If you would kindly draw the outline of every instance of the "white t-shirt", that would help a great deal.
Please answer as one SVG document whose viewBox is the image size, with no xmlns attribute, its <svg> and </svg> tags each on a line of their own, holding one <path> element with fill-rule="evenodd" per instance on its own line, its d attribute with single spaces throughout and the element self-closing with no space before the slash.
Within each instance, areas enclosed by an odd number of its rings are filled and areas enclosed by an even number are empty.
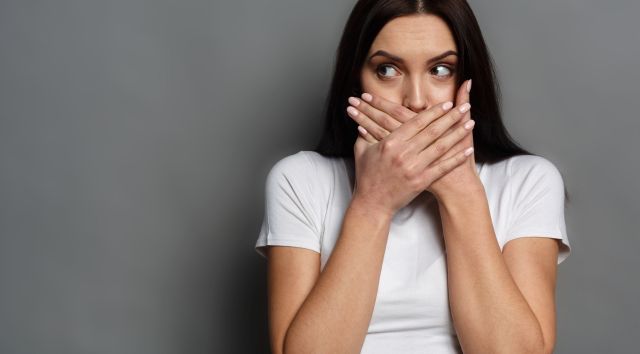
<svg viewBox="0 0 640 354">
<path fill-rule="evenodd" d="M 462 353 L 452 321 L 448 300 L 446 256 L 437 202 L 430 193 L 422 193 L 393 216 L 382 267 L 375 306 L 361 354 L 393 353 Z M 262 245 L 280 245 L 306 248 L 321 253 L 321 270 L 325 266 L 340 234 L 343 218 L 352 196 L 353 160 L 342 158 L 326 157 L 313 151 L 302 151 L 280 159 L 270 170 L 266 182 L 265 216 L 255 247 L 259 254 L 266 258 Z M 518 155 L 493 164 L 476 162 L 476 167 L 487 194 L 494 230 L 501 249 L 510 240 L 525 236 L 548 237 L 562 240 L 558 264 L 570 255 L 570 246 L 565 227 L 564 210 L 564 184 L 560 173 L 550 161 L 540 156 Z"/>
</svg>

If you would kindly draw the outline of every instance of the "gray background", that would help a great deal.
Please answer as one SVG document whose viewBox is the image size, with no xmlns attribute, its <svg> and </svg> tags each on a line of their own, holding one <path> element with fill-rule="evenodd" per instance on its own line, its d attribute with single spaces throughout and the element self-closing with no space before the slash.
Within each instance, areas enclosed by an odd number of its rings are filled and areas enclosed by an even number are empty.
<svg viewBox="0 0 640 354">
<path fill-rule="evenodd" d="M 200 0 L 0 1 L 0 352 L 4 354 L 63 353 L 238 353 L 267 352 L 265 263 L 253 249 L 262 219 L 262 178 L 275 159 L 313 147 L 321 130 L 321 114 L 339 36 L 354 1 L 235 0 L 224 3 Z M 637 141 L 640 125 L 638 112 L 639 2 L 586 0 L 476 1 L 472 4 L 494 57 L 502 87 L 506 126 L 521 145 L 552 160 L 560 169 L 573 199 L 565 216 L 573 253 L 560 267 L 557 292 L 558 324 L 557 353 L 625 353 L 637 351 L 640 310 L 634 300 L 640 298 L 637 269 L 639 203 Z"/>
</svg>

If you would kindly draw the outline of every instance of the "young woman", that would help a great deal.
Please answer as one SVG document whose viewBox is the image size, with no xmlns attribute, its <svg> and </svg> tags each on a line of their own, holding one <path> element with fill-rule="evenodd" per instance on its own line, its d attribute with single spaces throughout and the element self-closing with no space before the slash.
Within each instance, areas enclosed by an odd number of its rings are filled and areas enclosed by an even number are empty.
<svg viewBox="0 0 640 354">
<path fill-rule="evenodd" d="M 341 40 L 327 106 L 325 131 L 315 151 L 303 151 L 284 157 L 273 166 L 266 181 L 266 214 L 255 249 L 268 259 L 268 293 L 269 333 L 273 353 L 507 353 L 551 353 L 556 339 L 555 287 L 557 266 L 571 253 L 564 220 L 565 189 L 561 174 L 551 161 L 523 150 L 511 140 L 501 120 L 495 79 L 489 55 L 473 12 L 464 0 L 359 0 L 349 18 Z"/>
</svg>

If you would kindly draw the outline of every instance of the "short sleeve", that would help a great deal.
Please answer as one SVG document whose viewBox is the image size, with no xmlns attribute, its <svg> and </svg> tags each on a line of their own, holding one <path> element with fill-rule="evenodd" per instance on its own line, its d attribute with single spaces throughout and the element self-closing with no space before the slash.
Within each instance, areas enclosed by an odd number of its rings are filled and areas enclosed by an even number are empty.
<svg viewBox="0 0 640 354">
<path fill-rule="evenodd" d="M 564 212 L 565 208 L 564 182 L 561 174 L 552 162 L 540 156 L 530 155 L 518 155 L 510 166 L 510 181 L 512 208 L 510 214 L 510 222 L 503 245 L 513 239 L 524 237 L 548 237 L 561 240 L 557 263 L 559 264 L 570 255 L 571 247 L 567 236 Z"/>
<path fill-rule="evenodd" d="M 319 213 L 317 193 L 314 189 L 315 182 L 314 167 L 308 157 L 302 151 L 279 160 L 267 174 L 265 186 L 265 212 L 263 221 L 255 247 L 257 253 L 266 258 L 266 254 L 263 247 L 269 245 L 299 247 L 309 249 L 319 253 L 321 249 Z"/>
</svg>

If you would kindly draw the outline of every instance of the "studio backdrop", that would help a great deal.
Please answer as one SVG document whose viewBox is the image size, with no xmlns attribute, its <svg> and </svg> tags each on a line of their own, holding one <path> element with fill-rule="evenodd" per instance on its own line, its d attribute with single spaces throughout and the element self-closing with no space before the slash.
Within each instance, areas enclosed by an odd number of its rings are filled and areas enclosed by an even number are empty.
<svg viewBox="0 0 640 354">
<path fill-rule="evenodd" d="M 47 1 L 0 0 L 0 354 L 59 354 L 268 353 L 266 263 L 253 249 L 264 213 L 264 176 L 273 163 L 286 155 L 314 148 L 322 128 L 322 113 L 339 37 L 354 1 L 235 1 L 179 0 Z M 637 137 L 640 127 L 638 112 L 640 39 L 640 2 L 628 0 L 600 1 L 595 0 L 470 1 L 494 59 L 501 88 L 504 121 L 518 143 L 558 165 L 571 198 L 566 211 L 567 231 L 573 254 L 558 267 L 556 353 L 637 353 L 640 286 L 636 270 L 640 267 L 638 229 L 640 178 Z"/>
</svg>

